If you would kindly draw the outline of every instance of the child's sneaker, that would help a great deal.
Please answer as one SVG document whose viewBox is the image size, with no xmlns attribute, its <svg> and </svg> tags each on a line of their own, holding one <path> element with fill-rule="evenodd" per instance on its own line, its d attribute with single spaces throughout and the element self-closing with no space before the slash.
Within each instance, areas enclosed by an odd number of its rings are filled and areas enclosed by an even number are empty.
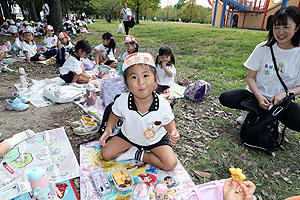
<svg viewBox="0 0 300 200">
<path fill-rule="evenodd" d="M 82 135 L 93 134 L 97 133 L 99 129 L 99 126 L 96 124 L 92 126 L 90 125 L 82 124 L 84 125 L 73 129 L 73 132 L 78 135 Z"/>
<path fill-rule="evenodd" d="M 13 100 L 9 99 L 5 100 L 5 109 L 8 110 L 23 111 L 27 109 L 28 109 L 29 105 L 22 103 L 23 102 L 19 99 L 17 98 Z"/>
<path fill-rule="evenodd" d="M 12 92 L 12 94 L 11 94 L 13 99 L 19 98 L 22 102 L 22 103 L 27 104 L 25 103 L 29 103 L 29 99 L 25 96 L 19 92 Z"/>
</svg>

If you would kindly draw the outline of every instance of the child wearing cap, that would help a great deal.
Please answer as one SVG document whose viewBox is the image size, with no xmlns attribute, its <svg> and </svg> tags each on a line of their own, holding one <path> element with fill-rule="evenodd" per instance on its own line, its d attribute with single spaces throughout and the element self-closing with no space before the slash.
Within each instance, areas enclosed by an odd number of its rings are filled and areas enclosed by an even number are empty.
<svg viewBox="0 0 300 200">
<path fill-rule="evenodd" d="M 95 63 L 100 65 L 103 64 L 104 64 L 113 68 L 115 68 L 117 67 L 117 63 L 115 59 L 114 53 L 115 53 L 116 44 L 114 40 L 114 38 L 112 34 L 107 32 L 102 35 L 103 43 L 95 47 L 94 52 L 95 50 Z"/>
<path fill-rule="evenodd" d="M 46 45 L 47 50 L 44 54 L 44 57 L 47 59 L 51 57 L 56 55 L 57 51 L 56 46 L 57 46 L 57 42 L 58 40 L 56 35 L 54 35 L 54 30 L 52 26 L 51 25 L 47 25 L 46 28 L 46 37 L 45 35 L 44 41 Z"/>
<path fill-rule="evenodd" d="M 57 43 L 57 49 L 58 47 L 56 63 L 59 64 L 64 64 L 64 63 L 66 59 L 69 55 L 72 50 L 72 49 L 74 46 L 69 40 L 69 39 L 68 35 L 64 32 L 60 32 L 58 36 L 59 41 Z"/>
<path fill-rule="evenodd" d="M 131 54 L 138 52 L 138 44 L 134 37 L 131 35 L 126 35 L 124 39 L 124 42 L 123 42 L 125 46 L 126 50 L 126 51 L 122 56 L 122 58 L 118 57 L 118 59 L 117 60 L 122 63 L 124 63 L 125 60 L 127 56 L 129 56 Z"/>
<path fill-rule="evenodd" d="M 19 55 L 19 52 L 23 50 L 22 49 L 24 38 L 23 31 L 22 29 L 18 31 L 19 35 L 20 36 L 16 37 L 15 42 L 13 46 L 13 48 L 14 46 L 17 53 L 15 54 Z"/>
<path fill-rule="evenodd" d="M 83 64 L 81 58 L 83 58 L 87 56 L 90 52 L 91 51 L 91 47 L 87 40 L 81 40 L 76 43 L 75 48 L 75 52 L 71 53 L 71 54 L 60 69 L 60 78 L 64 80 L 67 83 L 80 83 L 78 84 L 84 83 L 88 83 L 90 79 L 96 79 L 96 77 L 92 76 L 91 78 L 86 72 Z"/>
<path fill-rule="evenodd" d="M 29 62 L 34 61 L 38 61 L 45 60 L 44 56 L 38 52 L 42 50 L 45 50 L 45 46 L 44 48 L 43 46 L 39 48 L 38 49 L 36 44 L 33 40 L 34 37 L 33 32 L 31 29 L 27 28 L 26 27 L 23 31 L 24 38 L 23 47 L 23 51 L 25 55 L 26 61 Z"/>
<path fill-rule="evenodd" d="M 14 21 L 12 20 L 10 20 L 10 25 L 8 29 L 8 32 L 13 35 L 15 35 L 18 31 L 17 26 L 16 26 Z"/>
<path fill-rule="evenodd" d="M 165 170 L 171 170 L 175 168 L 177 164 L 177 159 L 170 145 L 175 145 L 180 136 L 176 129 L 174 118 L 170 105 L 165 99 L 154 92 L 157 80 L 156 72 L 156 68 L 153 57 L 147 53 L 135 53 L 128 56 L 123 65 L 125 85 L 129 88 L 130 92 L 122 94 L 117 98 L 112 106 L 112 111 L 110 115 L 104 132 L 99 141 L 102 146 L 101 153 L 103 160 L 110 160 L 116 158 L 117 161 L 131 159 L 135 159 L 147 163 Z M 109 136 L 112 136 L 112 129 L 120 118 L 124 121 L 120 131 L 106 142 Z"/>
<path fill-rule="evenodd" d="M 8 30 L 9 26 L 8 22 L 4 22 L 2 26 L 1 31 L 3 34 L 9 34 Z"/>
</svg>

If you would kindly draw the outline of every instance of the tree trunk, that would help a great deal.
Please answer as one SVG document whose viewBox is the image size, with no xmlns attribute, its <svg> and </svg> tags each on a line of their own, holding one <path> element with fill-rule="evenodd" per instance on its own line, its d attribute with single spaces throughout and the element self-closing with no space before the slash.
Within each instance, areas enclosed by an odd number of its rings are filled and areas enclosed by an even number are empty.
<svg viewBox="0 0 300 200">
<path fill-rule="evenodd" d="M 7 0 L 0 0 L 1 5 L 5 19 L 10 19 L 11 18 L 7 2 Z"/>
<path fill-rule="evenodd" d="M 63 31 L 62 20 L 63 19 L 62 16 L 61 1 L 59 0 L 49 0 L 48 5 L 49 5 L 50 13 L 50 23 L 54 28 L 54 29 L 57 34 L 62 31 Z"/>
<path fill-rule="evenodd" d="M 27 16 L 26 16 L 22 5 L 19 4 L 19 6 L 21 10 L 23 16 L 23 20 L 27 20 Z"/>
<path fill-rule="evenodd" d="M 140 1 L 138 1 L 136 11 L 136 24 L 139 24 L 139 13 L 140 5 Z"/>
<path fill-rule="evenodd" d="M 31 20 L 36 21 L 37 21 L 37 16 L 35 7 L 34 0 L 29 0 L 29 8 L 30 16 Z"/>
</svg>

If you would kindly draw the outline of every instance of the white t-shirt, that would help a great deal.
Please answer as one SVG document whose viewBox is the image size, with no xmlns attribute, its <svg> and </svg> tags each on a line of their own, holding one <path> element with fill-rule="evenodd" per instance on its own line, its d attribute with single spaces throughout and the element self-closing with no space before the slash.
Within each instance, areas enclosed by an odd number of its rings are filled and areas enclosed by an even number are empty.
<svg viewBox="0 0 300 200">
<path fill-rule="evenodd" d="M 19 37 L 18 36 L 15 40 L 14 46 L 15 46 L 17 50 L 21 48 L 22 49 L 23 42 L 21 41 Z"/>
<path fill-rule="evenodd" d="M 99 45 L 94 48 L 101 51 L 101 50 L 105 50 L 102 52 L 100 52 L 103 59 L 107 58 L 106 57 L 106 54 L 109 59 L 110 60 L 111 60 L 115 61 L 114 52 L 113 54 L 114 49 L 111 49 L 108 55 L 107 54 L 108 50 L 109 52 L 109 48 L 105 47 L 103 44 L 103 43 Z"/>
<path fill-rule="evenodd" d="M 159 63 L 156 67 L 158 79 L 158 85 L 165 85 L 170 86 L 174 81 L 176 74 L 176 69 L 174 65 L 172 63 L 170 66 L 166 66 L 167 69 L 171 71 L 172 75 L 170 78 L 167 74 L 166 74 L 164 70 Z"/>
<path fill-rule="evenodd" d="M 56 35 L 52 35 L 52 37 L 47 37 L 47 35 L 44 39 L 44 43 L 45 42 L 47 48 L 50 48 L 57 45 L 57 39 L 58 39 Z"/>
<path fill-rule="evenodd" d="M 72 43 L 69 41 L 67 41 L 69 42 L 65 45 L 60 42 L 59 42 L 61 46 L 65 49 L 66 52 L 68 52 L 74 47 Z"/>
<path fill-rule="evenodd" d="M 9 34 L 10 33 L 14 33 L 13 34 L 18 32 L 17 26 L 14 25 L 10 25 L 8 29 Z"/>
<path fill-rule="evenodd" d="M 124 120 L 121 129 L 122 133 L 131 141 L 136 144 L 143 146 L 148 146 L 156 143 L 160 141 L 167 132 L 164 126 L 170 123 L 174 118 L 169 102 L 162 97 L 154 93 L 153 92 L 154 99 L 148 111 L 144 114 L 142 114 L 138 111 L 134 101 L 133 93 L 124 93 L 119 96 L 115 101 L 112 107 L 112 113 Z"/>
<path fill-rule="evenodd" d="M 82 62 L 80 58 L 80 57 L 75 54 L 71 54 L 67 59 L 63 65 L 60 69 L 60 74 L 63 75 L 67 74 L 71 71 L 76 73 L 78 75 L 82 73 L 83 72 L 81 66 Z"/>
<path fill-rule="evenodd" d="M 127 56 L 131 55 L 130 54 L 127 50 L 122 56 L 122 60 L 123 58 L 125 60 Z"/>
<path fill-rule="evenodd" d="M 7 34 L 9 33 L 7 28 L 6 30 L 3 26 L 1 29 L 1 31 L 2 33 Z"/>
<path fill-rule="evenodd" d="M 279 93 L 284 91 L 284 89 L 278 78 L 276 74 L 275 68 L 273 63 L 270 48 L 267 46 L 263 46 L 265 42 L 258 44 L 252 53 L 244 64 L 244 66 L 253 71 L 257 71 L 256 80 L 256 84 L 260 93 L 267 98 L 270 98 Z M 277 66 L 279 70 L 279 73 L 284 82 L 289 89 L 293 88 L 300 85 L 300 48 L 298 47 L 291 49 L 286 50 L 278 47 L 277 42 L 273 46 L 274 54 L 277 62 Z M 245 89 L 251 91 L 248 85 Z"/>
<path fill-rule="evenodd" d="M 43 5 L 42 8 L 46 17 L 48 15 L 50 14 L 50 10 L 48 4 L 47 3 Z"/>
<path fill-rule="evenodd" d="M 121 13 L 122 13 L 123 21 L 129 21 L 128 18 L 128 16 L 132 16 L 131 10 L 128 8 L 124 9 L 126 8 L 122 8 Z"/>
<path fill-rule="evenodd" d="M 23 41 L 23 48 L 22 48 L 24 53 L 26 52 L 28 53 L 28 57 L 30 58 L 34 56 L 37 52 L 37 48 L 36 43 L 32 41 L 32 45 L 30 45 L 27 41 Z"/>
</svg>

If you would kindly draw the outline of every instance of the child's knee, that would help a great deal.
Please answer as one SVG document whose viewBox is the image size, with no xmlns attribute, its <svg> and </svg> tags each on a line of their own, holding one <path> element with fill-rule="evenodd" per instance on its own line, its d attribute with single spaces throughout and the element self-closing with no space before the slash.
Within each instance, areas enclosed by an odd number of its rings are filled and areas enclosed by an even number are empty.
<svg viewBox="0 0 300 200">
<path fill-rule="evenodd" d="M 177 165 L 177 159 L 173 159 L 175 160 L 170 160 L 163 164 L 163 170 L 169 171 L 174 169 Z"/>
<path fill-rule="evenodd" d="M 104 148 L 102 148 L 101 151 L 101 155 L 103 160 L 108 161 L 112 160 L 113 158 L 109 152 L 110 151 L 108 151 Z"/>
</svg>

